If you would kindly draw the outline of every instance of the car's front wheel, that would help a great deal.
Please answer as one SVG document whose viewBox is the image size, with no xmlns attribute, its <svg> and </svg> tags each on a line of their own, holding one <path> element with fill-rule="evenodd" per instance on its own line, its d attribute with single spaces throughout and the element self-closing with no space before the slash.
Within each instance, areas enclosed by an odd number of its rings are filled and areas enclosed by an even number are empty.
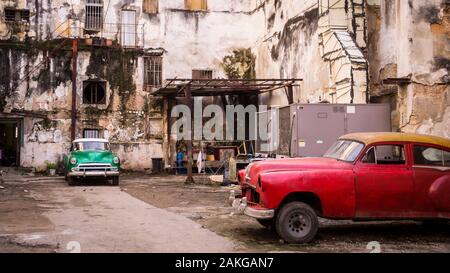
<svg viewBox="0 0 450 273">
<path fill-rule="evenodd" d="M 300 244 L 311 242 L 315 237 L 317 233 L 319 224 L 316 212 L 307 204 L 300 202 L 292 202 L 283 206 L 276 216 L 276 224 L 275 224 L 278 235 L 285 241 L 289 243 Z"/>
<path fill-rule="evenodd" d="M 66 179 L 69 186 L 75 186 L 77 181 L 76 178 L 72 177 L 67 177 L 67 179 Z"/>
<path fill-rule="evenodd" d="M 119 176 L 115 176 L 117 177 L 113 177 L 111 182 L 113 186 L 118 186 L 119 184 Z"/>
</svg>

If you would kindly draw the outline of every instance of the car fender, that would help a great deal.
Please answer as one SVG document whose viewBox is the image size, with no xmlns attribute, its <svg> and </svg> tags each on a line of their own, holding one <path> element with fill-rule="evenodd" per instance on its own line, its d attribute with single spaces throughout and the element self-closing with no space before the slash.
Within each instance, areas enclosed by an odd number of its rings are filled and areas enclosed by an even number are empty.
<svg viewBox="0 0 450 273">
<path fill-rule="evenodd" d="M 445 212 L 449 212 L 450 210 L 450 197 L 449 199 L 450 191 L 450 174 L 441 177 L 436 180 L 431 186 L 429 192 L 429 196 L 436 210 Z"/>
<path fill-rule="evenodd" d="M 312 193 L 320 199 L 324 217 L 331 218 L 350 218 L 355 216 L 355 198 L 354 175 L 352 170 L 310 170 L 308 171 L 289 171 L 264 173 L 260 175 L 261 194 L 265 201 L 267 208 L 272 209 L 278 208 L 285 198 L 294 193 Z"/>
</svg>

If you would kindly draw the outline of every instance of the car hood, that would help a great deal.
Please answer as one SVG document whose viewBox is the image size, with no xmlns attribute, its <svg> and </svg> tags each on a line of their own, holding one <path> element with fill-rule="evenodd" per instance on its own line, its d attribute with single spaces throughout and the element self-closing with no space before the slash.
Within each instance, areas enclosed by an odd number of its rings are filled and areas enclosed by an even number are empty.
<svg viewBox="0 0 450 273">
<path fill-rule="evenodd" d="M 291 171 L 305 171 L 309 170 L 330 169 L 351 169 L 352 165 L 351 163 L 339 161 L 335 159 L 327 158 L 295 158 L 293 159 L 271 160 L 262 161 L 251 164 L 250 172 L 250 176 L 252 179 L 262 173 L 274 172 Z"/>
<path fill-rule="evenodd" d="M 112 163 L 114 156 L 114 154 L 110 151 L 75 151 L 77 152 L 72 152 L 72 157 L 74 157 L 77 159 L 77 163 Z"/>
</svg>

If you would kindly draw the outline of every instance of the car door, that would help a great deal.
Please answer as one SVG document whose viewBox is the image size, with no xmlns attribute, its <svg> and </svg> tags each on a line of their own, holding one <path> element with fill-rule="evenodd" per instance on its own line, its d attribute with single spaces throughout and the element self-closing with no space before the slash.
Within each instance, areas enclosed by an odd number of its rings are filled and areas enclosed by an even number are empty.
<svg viewBox="0 0 450 273">
<path fill-rule="evenodd" d="M 416 209 L 418 212 L 418 217 L 435 217 L 439 216 L 439 213 L 450 213 L 450 152 L 441 147 L 424 144 L 416 144 L 412 146 L 414 161 L 413 170 L 413 174 L 415 186 L 415 201 Z"/>
<path fill-rule="evenodd" d="M 402 218 L 406 217 L 410 214 L 413 201 L 414 186 L 410 164 L 407 154 L 407 145 L 400 143 L 375 144 L 367 149 L 365 154 L 355 165 L 355 182 L 356 204 L 356 218 Z"/>
</svg>

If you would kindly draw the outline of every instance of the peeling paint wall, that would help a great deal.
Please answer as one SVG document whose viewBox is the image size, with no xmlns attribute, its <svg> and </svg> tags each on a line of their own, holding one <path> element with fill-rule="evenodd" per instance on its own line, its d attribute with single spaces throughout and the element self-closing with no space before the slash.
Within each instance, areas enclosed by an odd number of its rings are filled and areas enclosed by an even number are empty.
<svg viewBox="0 0 450 273">
<path fill-rule="evenodd" d="M 265 26 L 262 30 L 256 29 L 259 36 L 255 47 L 256 57 L 256 74 L 258 78 L 303 78 L 302 86 L 294 88 L 295 102 L 310 103 L 326 102 L 335 103 L 366 103 L 368 90 L 367 77 L 367 62 L 364 55 L 366 44 L 365 1 L 332 0 L 318 1 L 287 1 L 268 0 L 256 2 L 256 9 L 254 13 L 254 25 Z M 262 101 L 274 105 L 285 105 L 289 103 L 283 90 L 262 97 Z"/>
<path fill-rule="evenodd" d="M 223 59 L 237 50 L 251 47 L 255 38 L 251 28 L 242 26 L 251 26 L 251 1 L 232 1 L 208 0 L 208 11 L 189 11 L 184 9 L 184 1 L 159 1 L 159 14 L 147 14 L 142 11 L 142 1 L 104 0 L 104 30 L 90 37 L 99 36 L 113 40 L 113 46 L 105 47 L 80 46 L 77 62 L 78 69 L 77 86 L 77 137 L 82 137 L 83 129 L 100 129 L 100 136 L 111 140 L 113 150 L 120 156 L 124 169 L 140 170 L 150 168 L 152 157 L 163 157 L 162 113 L 157 109 L 158 101 L 151 97 L 144 85 L 144 56 L 163 53 L 163 79 L 175 77 L 191 78 L 193 69 L 204 69 L 213 70 L 213 77 L 226 77 L 222 64 Z M 71 46 L 61 46 L 61 39 L 76 35 L 83 41 L 91 36 L 81 34 L 85 13 L 85 0 L 71 1 L 57 0 L 53 1 L 1 1 L 0 14 L 5 6 L 30 9 L 30 22 L 27 32 L 19 36 L 9 31 L 5 24 L 0 25 L 0 45 L 2 70 L 0 88 L 0 117 L 10 118 L 17 115 L 23 120 L 24 135 L 21 151 L 21 166 L 45 169 L 45 161 L 59 162 L 70 147 L 72 86 L 71 77 Z M 136 44 L 139 48 L 124 50 L 120 47 L 120 23 L 123 9 L 136 10 Z M 83 82 L 90 80 L 106 81 L 106 105 L 83 105 Z"/>
<path fill-rule="evenodd" d="M 369 34 L 371 33 L 369 45 L 369 55 L 372 96 L 372 101 L 382 101 L 391 102 L 393 109 L 394 130 L 405 132 L 422 133 L 450 137 L 450 91 L 449 87 L 450 49 L 450 25 L 449 16 L 450 6 L 448 1 L 436 0 L 425 1 L 385 0 L 370 6 Z"/>
<path fill-rule="evenodd" d="M 90 128 L 100 129 L 103 137 L 110 139 L 127 169 L 143 169 L 151 167 L 151 157 L 164 157 L 162 142 L 167 139 L 167 132 L 162 132 L 167 120 L 162 118 L 161 102 L 152 98 L 144 84 L 144 57 L 148 54 L 162 54 L 163 60 L 162 78 L 190 78 L 193 70 L 212 70 L 214 78 L 236 77 L 253 78 L 302 78 L 304 82 L 294 88 L 294 102 L 364 103 L 369 99 L 373 102 L 389 102 L 392 106 L 393 130 L 426 133 L 450 137 L 449 61 L 450 57 L 448 1 L 440 0 L 419 1 L 403 0 L 327 0 L 334 9 L 324 10 L 317 0 L 208 0 L 208 11 L 185 11 L 184 0 L 159 1 L 159 12 L 155 14 L 144 13 L 142 0 L 104 0 L 104 28 L 98 33 L 83 33 L 86 0 L 58 0 L 52 1 L 6 0 L 0 2 L 0 17 L 4 18 L 4 7 L 30 10 L 29 23 L 12 24 L 0 19 L 0 118 L 22 118 L 24 135 L 21 151 L 21 166 L 43 168 L 46 160 L 60 161 L 70 145 L 72 86 L 71 48 L 60 44 L 63 38 L 76 37 L 85 42 L 98 36 L 108 38 L 108 46 L 99 47 L 82 44 L 78 57 L 77 98 L 77 136 L 81 138 L 83 129 Z M 94 106 L 82 104 L 83 82 L 89 80 L 100 80 L 105 82 L 107 104 Z M 136 15 L 135 48 L 125 50 L 120 46 L 124 39 L 120 23 L 123 18 L 122 10 L 134 10 Z M 272 105 L 285 105 L 289 102 L 283 89 L 260 97 L 260 102 Z M 336 44 L 336 48 L 326 46 L 329 37 Z M 333 53 L 337 59 L 331 62 Z"/>
<path fill-rule="evenodd" d="M 319 50 L 318 23 L 318 14 L 317 1 L 313 0 L 307 1 L 281 1 L 269 0 L 257 2 L 254 14 L 254 26 L 261 26 L 254 29 L 258 34 L 258 39 L 254 47 L 256 58 L 256 77 L 261 78 L 304 78 L 303 86 L 294 88 L 294 102 L 317 102 L 326 91 L 329 81 L 329 71 L 327 65 L 321 58 Z M 286 105 L 288 101 L 285 92 L 281 90 L 261 97 L 262 103 L 268 103 L 272 105 Z"/>
</svg>

